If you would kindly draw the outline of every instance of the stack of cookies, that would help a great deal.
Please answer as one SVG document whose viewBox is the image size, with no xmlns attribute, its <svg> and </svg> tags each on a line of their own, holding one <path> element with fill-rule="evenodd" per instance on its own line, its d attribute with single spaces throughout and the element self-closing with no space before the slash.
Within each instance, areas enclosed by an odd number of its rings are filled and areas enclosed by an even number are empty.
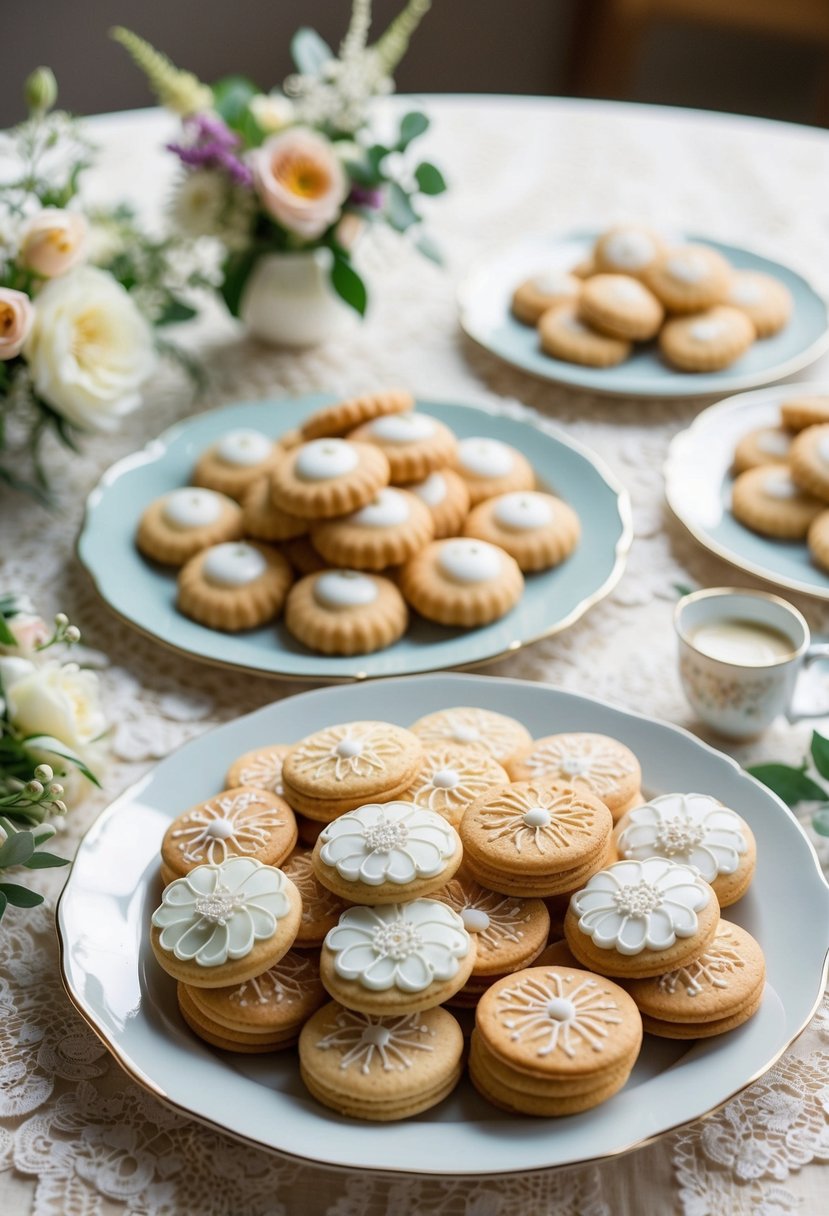
<svg viewBox="0 0 829 1216">
<path fill-rule="evenodd" d="M 241 755 L 228 771 L 226 791 L 175 818 L 162 841 L 163 897 L 152 919 L 152 947 L 161 966 L 177 980 L 181 1017 L 208 1044 L 231 1051 L 265 1052 L 297 1044 L 301 1076 L 311 1095 L 341 1114 L 378 1121 L 398 1120 L 432 1107 L 450 1093 L 463 1073 L 466 1035 L 470 1034 L 469 1078 L 484 1097 L 506 1111 L 543 1116 L 571 1114 L 597 1106 L 623 1087 L 640 1051 L 644 1032 L 673 1039 L 718 1035 L 747 1021 L 760 1005 L 764 982 L 763 952 L 745 930 L 720 918 L 720 909 L 741 899 L 755 871 L 755 844 L 747 823 L 708 794 L 669 794 L 643 801 L 639 761 L 624 743 L 598 733 L 568 732 L 533 740 L 521 722 L 489 710 L 461 706 L 428 715 L 407 728 L 373 720 L 327 726 L 295 744 L 279 743 Z"/>
<path fill-rule="evenodd" d="M 829 572 L 829 395 L 792 397 L 781 404 L 779 424 L 755 428 L 742 437 L 735 449 L 733 467 L 735 478 L 732 491 L 732 513 L 741 523 L 764 536 L 781 541 L 807 541 L 813 561 L 823 570 Z"/>
<path fill-rule="evenodd" d="M 574 510 L 553 494 L 536 488 L 535 472 L 523 452 L 486 436 L 459 439 L 439 420 L 417 410 L 409 392 L 389 391 L 352 398 L 318 410 L 300 428 L 276 441 L 252 429 L 229 432 L 200 456 L 193 472 L 193 486 L 176 489 L 151 503 L 141 516 L 136 545 L 149 560 L 179 568 L 177 607 L 185 615 L 210 628 L 228 631 L 251 629 L 276 620 L 283 611 L 286 628 L 301 643 L 320 653 L 349 656 L 391 646 L 406 632 L 410 608 L 433 623 L 471 629 L 501 618 L 520 601 L 526 576 L 564 562 L 579 542 L 580 524 Z"/>
<path fill-rule="evenodd" d="M 786 286 L 766 273 L 735 270 L 717 250 L 702 244 L 668 245 L 656 232 L 642 225 L 630 224 L 612 228 L 598 238 L 588 256 L 569 271 L 545 270 L 519 283 L 512 296 L 512 312 L 519 321 L 537 328 L 542 351 L 556 358 L 599 368 L 615 366 L 631 357 L 636 345 L 658 339 L 660 352 L 671 365 L 684 372 L 708 372 L 726 368 L 742 356 L 756 339 L 768 338 L 784 328 L 792 312 L 792 299 Z"/>
</svg>

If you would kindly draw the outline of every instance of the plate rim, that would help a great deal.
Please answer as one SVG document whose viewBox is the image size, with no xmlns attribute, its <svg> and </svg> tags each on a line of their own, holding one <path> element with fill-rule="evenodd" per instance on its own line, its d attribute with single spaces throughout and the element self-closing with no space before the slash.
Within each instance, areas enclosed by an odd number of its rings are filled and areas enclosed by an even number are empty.
<svg viewBox="0 0 829 1216">
<path fill-rule="evenodd" d="M 268 398 L 231 402 L 177 421 L 139 449 L 122 457 L 107 468 L 87 495 L 73 547 L 75 558 L 88 579 L 96 597 L 113 616 L 148 640 L 172 653 L 215 668 L 306 686 L 347 685 L 382 679 L 392 679 L 418 675 L 433 675 L 460 669 L 473 670 L 486 666 L 566 630 L 610 594 L 622 578 L 635 536 L 631 499 L 628 489 L 602 456 L 580 440 L 568 434 L 560 424 L 521 402 L 472 400 L 443 402 L 417 397 L 417 405 L 430 408 L 446 405 L 472 410 L 531 426 L 554 441 L 576 453 L 590 464 L 614 496 L 621 532 L 614 547 L 614 563 L 604 582 L 591 594 L 582 598 L 569 613 L 547 629 L 523 639 L 514 639 L 505 648 L 479 658 L 453 665 L 418 669 L 412 672 L 382 673 L 361 670 L 349 673 L 329 672 L 307 675 L 234 662 L 202 654 L 177 644 L 145 627 L 114 606 L 106 596 L 95 572 L 84 556 L 83 542 L 100 499 L 109 487 L 130 471 L 161 459 L 171 443 L 186 431 L 190 422 L 208 415 L 241 407 L 325 397 L 336 399 L 334 394 L 307 393 L 298 397 Z"/>
<path fill-rule="evenodd" d="M 687 518 L 675 499 L 675 468 L 696 431 L 701 431 L 712 422 L 712 415 L 737 412 L 742 405 L 761 404 L 761 398 L 767 397 L 771 400 L 779 394 L 793 395 L 805 390 L 812 395 L 820 394 L 821 386 L 819 382 L 797 382 L 784 384 L 775 384 L 730 395 L 713 403 L 694 417 L 689 425 L 674 435 L 669 444 L 662 468 L 664 497 L 674 517 L 701 547 L 735 568 L 762 580 L 772 586 L 802 594 L 819 601 L 829 601 L 829 578 L 825 589 L 786 575 L 776 575 L 763 565 L 742 557 L 727 546 L 719 542 Z"/>
<path fill-rule="evenodd" d="M 500 247 L 497 251 L 479 255 L 468 263 L 457 286 L 455 295 L 460 325 L 465 335 L 478 346 L 500 361 L 543 383 L 559 385 L 576 393 L 593 393 L 601 397 L 683 401 L 715 396 L 721 391 L 728 391 L 730 395 L 756 388 L 773 385 L 816 362 L 829 348 L 829 295 L 820 290 L 809 275 L 750 244 L 737 243 L 694 233 L 685 233 L 685 239 L 722 249 L 736 249 L 781 267 L 798 277 L 823 305 L 824 325 L 822 333 L 800 353 L 764 372 L 748 373 L 720 389 L 702 389 L 690 383 L 667 391 L 627 386 L 619 388 L 605 385 L 583 385 L 527 366 L 513 358 L 494 350 L 468 322 L 468 297 L 475 283 L 494 260 L 533 242 L 554 239 L 560 241 L 596 239 L 601 229 L 575 229 L 560 233 L 535 233 Z"/>
<path fill-rule="evenodd" d="M 825 952 L 813 1000 L 804 1020 L 771 1057 L 730 1093 L 700 1113 L 604 1153 L 585 1156 L 552 1165 L 489 1171 L 485 1168 L 455 1174 L 414 1167 L 368 1166 L 351 1167 L 279 1148 L 233 1130 L 173 1099 L 128 1056 L 95 1020 L 72 985 L 66 967 L 67 935 L 63 923 L 64 903 L 75 872 L 77 859 L 91 834 L 116 815 L 121 805 L 135 799 L 157 768 L 159 761 L 100 812 L 82 835 L 55 907 L 54 919 L 58 946 L 60 979 L 69 1001 L 123 1071 L 136 1083 L 166 1105 L 205 1126 L 255 1148 L 303 1163 L 340 1171 L 357 1168 L 380 1175 L 410 1177 L 470 1178 L 474 1176 L 494 1178 L 541 1174 L 607 1160 L 615 1160 L 699 1120 L 708 1119 L 773 1068 L 809 1025 L 823 998 L 829 975 L 829 946 Z M 744 769 L 737 760 L 681 726 L 591 695 L 565 689 L 545 681 L 531 681 L 510 677 L 484 676 L 445 671 L 407 676 L 384 677 L 382 682 L 441 680 L 462 684 L 471 679 L 501 686 L 538 688 L 569 698 L 586 701 L 650 725 L 656 725 L 686 739 L 736 771 L 741 778 L 756 787 L 782 810 L 804 841 L 829 907 L 829 886 L 812 843 L 788 806 L 775 794 Z M 309 689 L 294 695 L 311 698 L 329 690 L 339 694 L 339 686 Z M 276 702 L 269 702 L 233 721 L 244 721 L 267 712 Z M 223 729 L 229 723 L 218 723 L 203 735 Z"/>
</svg>

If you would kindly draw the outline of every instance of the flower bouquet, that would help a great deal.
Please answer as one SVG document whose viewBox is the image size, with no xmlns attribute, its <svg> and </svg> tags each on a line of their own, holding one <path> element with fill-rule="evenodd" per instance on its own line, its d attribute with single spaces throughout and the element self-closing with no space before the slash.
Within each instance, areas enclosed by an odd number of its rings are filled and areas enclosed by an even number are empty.
<svg viewBox="0 0 829 1216">
<path fill-rule="evenodd" d="M 437 251 L 422 228 L 418 196 L 440 194 L 446 187 L 441 171 L 429 162 L 410 157 L 411 144 L 428 129 L 428 118 L 417 110 L 403 114 L 393 138 L 377 143 L 369 123 L 370 102 L 393 89 L 392 75 L 431 0 L 411 0 L 376 43 L 368 44 L 371 0 L 354 0 L 349 29 L 336 55 L 314 31 L 301 28 L 291 43 L 297 71 L 280 88 L 265 95 L 247 78 L 232 75 L 210 88 L 176 67 L 136 35 L 120 27 L 112 33 L 144 71 L 160 102 L 183 117 L 181 138 L 168 146 L 182 166 L 172 205 L 173 220 L 186 235 L 216 237 L 224 248 L 221 293 L 231 314 L 241 317 L 258 337 L 298 346 L 321 339 L 341 311 L 340 300 L 363 315 L 368 292 L 351 259 L 355 243 L 366 227 L 379 221 L 410 235 L 421 252 L 438 261 Z"/>
</svg>

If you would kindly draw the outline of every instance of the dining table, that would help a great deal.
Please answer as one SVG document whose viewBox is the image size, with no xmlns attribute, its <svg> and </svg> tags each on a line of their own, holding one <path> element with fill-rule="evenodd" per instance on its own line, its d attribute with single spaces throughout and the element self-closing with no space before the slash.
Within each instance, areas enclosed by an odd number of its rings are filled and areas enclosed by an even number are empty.
<svg viewBox="0 0 829 1216">
<path fill-rule="evenodd" d="M 0 584 L 29 594 L 45 615 L 63 610 L 82 631 L 81 658 L 99 672 L 111 732 L 111 755 L 101 785 L 61 821 L 55 848 L 70 857 L 96 814 L 157 761 L 203 731 L 300 690 L 296 684 L 210 665 L 163 649 L 110 612 L 74 555 L 86 499 L 108 466 L 189 415 L 240 400 L 283 399 L 321 390 L 342 395 L 400 384 L 424 399 L 530 406 L 597 453 L 626 487 L 632 503 L 634 539 L 622 580 L 569 629 L 501 657 L 487 671 L 586 694 L 685 727 L 746 764 L 772 760 L 798 764 L 808 749 L 812 728 L 829 729 L 829 722 L 777 720 L 758 740 L 738 745 L 712 736 L 694 717 L 679 686 L 673 618 L 676 602 L 687 587 L 763 585 L 699 546 L 664 504 L 663 466 L 669 441 L 714 399 L 635 399 L 567 389 L 507 365 L 464 335 L 458 320 L 457 285 L 481 259 L 519 237 L 603 227 L 632 219 L 751 247 L 800 271 L 829 296 L 829 131 L 748 117 L 629 103 L 523 96 L 424 95 L 383 100 L 383 110 L 416 103 L 432 122 L 423 144 L 450 184 L 446 195 L 429 201 L 427 221 L 444 259 L 436 266 L 396 232 L 370 233 L 356 253 L 371 290 L 368 314 L 318 346 L 294 350 L 261 345 L 209 294 L 199 301 L 199 317 L 169 332 L 202 372 L 196 388 L 175 360 L 164 361 L 145 390 L 143 404 L 113 431 L 86 437 L 78 453 L 46 448 L 58 507 L 51 510 L 18 493 L 0 497 Z M 6 1216 L 247 1216 L 301 1213 L 331 1216 L 610 1216 L 627 1211 L 642 1216 L 777 1216 L 824 1211 L 829 1179 L 829 1004 L 824 1000 L 807 1028 L 767 1072 L 706 1117 L 617 1156 L 525 1175 L 458 1177 L 366 1172 L 326 1166 L 326 1143 L 308 1143 L 307 1160 L 257 1149 L 168 1107 L 122 1071 L 70 1003 L 61 980 L 53 911 L 66 871 L 42 870 L 31 878 L 46 900 L 38 909 L 9 909 L 0 924 L 0 1211 Z M 163 225 L 176 169 L 164 146 L 176 132 L 176 118 L 156 108 L 84 118 L 83 127 L 97 151 L 83 190 L 90 206 L 126 201 L 153 227 Z M 816 635 L 829 634 L 829 604 L 787 592 Z M 829 867 L 829 840 L 814 832 L 806 806 L 796 809 L 824 868 Z M 829 356 L 796 377 L 829 386 Z M 825 678 L 815 669 L 808 695 L 829 705 Z"/>
</svg>

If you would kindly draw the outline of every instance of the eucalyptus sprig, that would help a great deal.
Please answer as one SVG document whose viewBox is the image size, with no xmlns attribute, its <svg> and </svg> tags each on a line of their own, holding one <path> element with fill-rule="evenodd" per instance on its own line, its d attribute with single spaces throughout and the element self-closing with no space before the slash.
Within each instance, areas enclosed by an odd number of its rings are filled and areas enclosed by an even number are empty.
<svg viewBox="0 0 829 1216">
<path fill-rule="evenodd" d="M 54 780 L 54 773 L 50 765 L 40 764 L 35 767 L 32 778 L 27 783 L 14 778 L 5 778 L 0 786 L 0 815 L 0 920 L 9 904 L 23 908 L 35 907 L 43 902 L 43 896 L 24 885 L 6 880 L 6 872 L 18 867 L 30 870 L 63 867 L 69 861 L 41 847 L 55 835 L 54 825 L 45 822 L 46 816 L 66 814 L 66 806 L 62 799 L 64 787 Z"/>
<path fill-rule="evenodd" d="M 829 780 L 829 739 L 815 731 L 812 735 L 809 753 L 797 767 L 775 762 L 752 766 L 747 769 L 749 773 L 768 787 L 792 808 L 803 802 L 812 802 L 821 804 L 812 815 L 811 825 L 819 835 L 829 837 L 829 789 L 813 778 L 808 771 L 811 767 L 819 777 Z"/>
</svg>

